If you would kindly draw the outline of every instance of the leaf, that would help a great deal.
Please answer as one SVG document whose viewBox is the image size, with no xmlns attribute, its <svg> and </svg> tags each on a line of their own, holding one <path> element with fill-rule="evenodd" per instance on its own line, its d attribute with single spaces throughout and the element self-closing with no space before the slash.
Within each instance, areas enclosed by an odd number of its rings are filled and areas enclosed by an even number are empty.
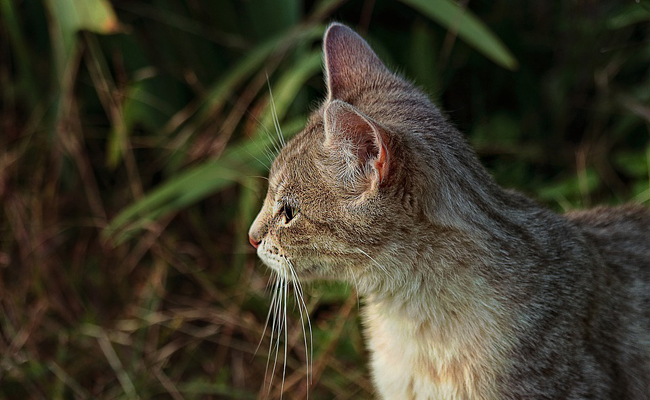
<svg viewBox="0 0 650 400">
<path fill-rule="evenodd" d="M 590 193 L 600 185 L 600 179 L 597 173 L 592 169 L 587 168 L 583 177 L 578 175 L 569 177 L 558 182 L 546 186 L 538 191 L 538 196 L 545 200 L 554 200 L 559 202 L 564 199 L 575 198 L 579 198 L 583 193 L 583 188 L 586 189 L 586 193 Z"/>
<path fill-rule="evenodd" d="M 646 204 L 646 203 L 650 204 L 650 182 L 646 181 L 638 181 L 633 185 L 632 190 L 633 196 L 634 201 L 642 204 Z"/>
<path fill-rule="evenodd" d="M 172 118 L 165 130 L 167 132 L 174 131 L 186 123 L 192 118 L 195 118 L 194 125 L 213 117 L 215 110 L 222 106 L 239 83 L 258 70 L 267 58 L 275 51 L 282 47 L 287 48 L 303 42 L 309 43 L 320 38 L 324 32 L 325 28 L 322 24 L 305 29 L 299 30 L 291 30 L 275 36 L 260 44 L 252 50 L 227 73 L 224 77 L 209 88 L 207 94 L 198 107 L 181 116 Z"/>
<path fill-rule="evenodd" d="M 0 22 L 2 20 L 3 30 L 7 35 L 10 41 L 12 51 L 16 60 L 19 79 L 19 91 L 25 94 L 32 108 L 34 107 L 39 98 L 39 93 L 42 89 L 39 84 L 34 68 L 34 63 L 29 54 L 30 47 L 22 30 L 19 23 L 19 16 L 13 1 L 0 1 Z"/>
<path fill-rule="evenodd" d="M 81 30 L 86 30 L 102 34 L 114 33 L 118 31 L 119 24 L 113 8 L 107 0 L 45 0 L 48 8 L 52 27 L 50 30 L 54 61 L 53 66 L 55 78 L 54 82 L 57 86 L 57 95 L 55 100 L 56 116 L 57 121 L 64 121 L 69 112 L 68 107 L 69 102 L 65 98 L 73 95 L 75 78 L 76 60 L 79 54 L 77 43 L 78 39 L 77 33 Z"/>
<path fill-rule="evenodd" d="M 122 230 L 119 241 L 125 240 L 148 224 L 163 216 L 188 206 L 204 198 L 267 168 L 261 160 L 265 158 L 267 149 L 275 147 L 277 137 L 270 133 L 274 128 L 272 110 L 276 111 L 276 117 L 279 121 L 285 116 L 297 94 L 307 80 L 321 69 L 321 57 L 319 49 L 298 60 L 279 80 L 274 91 L 274 102 L 275 108 L 267 107 L 261 119 L 260 127 L 254 137 L 237 146 L 226 149 L 220 158 L 192 168 L 167 181 L 142 199 L 128 207 L 113 219 L 105 231 L 106 236 Z M 300 130 L 304 124 L 306 117 L 300 117 L 283 126 L 284 137 L 289 136 Z"/>
<path fill-rule="evenodd" d="M 411 29 L 411 38 L 408 51 L 410 72 L 418 83 L 424 87 L 428 93 L 437 96 L 441 90 L 440 75 L 437 69 L 438 52 L 435 45 L 436 39 L 433 31 L 429 28 L 423 20 L 418 19 Z"/>
<path fill-rule="evenodd" d="M 637 178 L 648 177 L 650 166 L 650 158 L 648 158 L 648 154 L 650 154 L 650 147 L 647 152 L 620 152 L 614 156 L 614 160 L 615 164 L 628 175 Z"/>
<path fill-rule="evenodd" d="M 479 124 L 473 129 L 471 136 L 474 146 L 479 147 L 487 146 L 500 147 L 506 149 L 514 149 L 517 145 L 522 131 L 518 122 L 512 118 L 508 113 L 497 113 L 492 116 L 486 121 Z"/>
<path fill-rule="evenodd" d="M 134 82 L 127 87 L 122 103 L 118 105 L 121 109 L 121 120 L 117 123 L 113 123 L 107 139 L 106 165 L 112 169 L 116 168 L 122 157 L 122 150 L 127 147 L 126 140 L 131 134 L 134 126 L 141 126 L 152 132 L 158 132 L 173 113 L 175 107 L 166 101 L 174 99 L 165 96 L 165 92 L 170 93 L 176 89 L 176 82 L 165 76 L 153 76 Z"/>
<path fill-rule="evenodd" d="M 73 53 L 77 41 L 76 33 L 81 30 L 86 30 L 102 34 L 116 33 L 119 25 L 115 12 L 107 0 L 47 0 L 46 4 L 52 17 L 52 22 L 56 28 L 52 34 L 52 41 L 55 51 L 57 74 L 61 78 Z"/>
<path fill-rule="evenodd" d="M 350 285 L 340 282 L 322 282 L 312 287 L 311 296 L 318 298 L 320 304 L 335 304 L 343 302 L 350 297 L 351 289 Z"/>
<path fill-rule="evenodd" d="M 80 30 L 86 30 L 101 34 L 108 34 L 117 32 L 119 25 L 116 15 L 110 3 L 106 0 L 46 0 L 50 11 L 56 19 L 62 30 L 68 32 L 76 32 Z"/>
<path fill-rule="evenodd" d="M 297 24 L 302 10 L 301 1 L 295 0 L 285 0 L 281 1 L 275 0 L 249 0 L 241 3 L 246 10 L 247 15 L 250 20 L 252 29 L 256 34 L 256 36 L 261 38 L 278 31 L 282 31 Z M 269 18 L 270 14 L 274 17 Z"/>
<path fill-rule="evenodd" d="M 650 2 L 646 1 L 642 3 L 636 2 L 623 7 L 606 21 L 606 26 L 611 30 L 619 29 L 641 22 L 650 20 Z"/>
<path fill-rule="evenodd" d="M 320 71 L 322 63 L 322 58 L 321 51 L 319 50 L 311 53 L 301 59 L 294 67 L 289 70 L 281 77 L 276 85 L 277 89 L 272 91 L 273 99 L 273 104 L 269 103 L 261 120 L 260 128 L 257 132 L 258 136 L 262 131 L 269 132 L 273 127 L 273 115 L 271 111 L 268 107 L 275 105 L 278 121 L 284 117 L 295 97 L 306 81 Z"/>
<path fill-rule="evenodd" d="M 518 66 L 518 62 L 501 41 L 472 13 L 468 10 L 462 8 L 454 2 L 450 0 L 400 0 L 404 3 L 418 10 L 428 17 L 450 30 L 457 32 L 458 36 L 471 46 L 499 65 L 510 70 L 515 70 Z"/>
<path fill-rule="evenodd" d="M 151 223 L 164 216 L 184 208 L 259 172 L 269 166 L 259 161 L 265 157 L 264 152 L 266 148 L 270 147 L 275 137 L 267 135 L 262 135 L 256 138 L 248 140 L 238 146 L 227 149 L 220 158 L 189 169 L 172 178 L 155 189 L 140 200 L 129 206 L 117 215 L 105 229 L 103 233 L 104 237 L 114 237 L 117 244 L 127 240 Z M 287 137 L 294 134 L 304 126 L 306 117 L 300 117 L 283 126 L 283 131 Z"/>
</svg>

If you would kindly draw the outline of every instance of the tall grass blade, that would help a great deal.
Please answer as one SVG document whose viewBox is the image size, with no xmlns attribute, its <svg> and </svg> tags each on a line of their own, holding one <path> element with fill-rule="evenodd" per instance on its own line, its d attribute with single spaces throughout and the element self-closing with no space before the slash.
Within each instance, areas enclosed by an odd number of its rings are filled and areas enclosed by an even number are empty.
<svg viewBox="0 0 650 400">
<path fill-rule="evenodd" d="M 52 32 L 59 35 L 52 38 L 52 43 L 55 49 L 56 64 L 59 77 L 66 70 L 66 65 L 72 54 L 77 41 L 76 33 L 81 30 L 86 30 L 102 34 L 108 34 L 117 32 L 119 27 L 118 19 L 110 3 L 106 0 L 47 0 L 46 4 L 52 17 L 52 22 L 57 28 Z"/>
<path fill-rule="evenodd" d="M 264 150 L 273 144 L 274 136 L 268 133 L 270 129 L 274 129 L 274 117 L 272 108 L 267 106 L 256 136 L 239 145 L 227 148 L 220 158 L 192 168 L 171 179 L 140 200 L 128 207 L 113 219 L 104 232 L 105 235 L 110 235 L 126 227 L 118 242 L 126 239 L 150 222 L 154 221 L 163 216 L 188 206 L 214 193 L 261 171 L 266 167 L 258 161 L 264 157 Z M 321 62 L 320 53 L 316 51 L 299 60 L 283 75 L 274 89 L 276 118 L 280 120 L 285 116 L 297 94 L 307 80 L 320 70 Z M 291 135 L 300 130 L 305 119 L 301 117 L 283 128 L 285 134 Z"/>
<path fill-rule="evenodd" d="M 324 32 L 325 26 L 317 25 L 297 30 L 293 29 L 270 38 L 253 49 L 227 73 L 224 77 L 209 88 L 205 97 L 195 109 L 171 120 L 164 131 L 170 132 L 178 129 L 191 120 L 196 125 L 210 118 L 216 110 L 222 107 L 239 84 L 258 70 L 269 56 L 280 49 L 288 49 L 300 43 L 311 43 L 319 39 Z"/>
<path fill-rule="evenodd" d="M 272 138 L 262 136 L 256 139 L 251 139 L 239 145 L 227 149 L 218 160 L 208 162 L 185 171 L 167 181 L 140 200 L 129 206 L 116 216 L 104 230 L 103 234 L 105 238 L 113 236 L 116 243 L 120 243 L 130 238 L 149 224 L 164 216 L 193 204 L 216 192 L 239 182 L 245 177 L 258 174 L 267 166 L 259 163 L 255 158 L 263 158 L 263 149 L 271 144 Z M 301 129 L 305 122 L 305 117 L 299 117 L 284 126 L 283 130 L 288 137 Z"/>
<path fill-rule="evenodd" d="M 459 37 L 471 46 L 499 65 L 510 70 L 515 70 L 518 66 L 518 62 L 512 54 L 498 38 L 472 13 L 468 10 L 462 8 L 455 2 L 451 0 L 400 0 L 404 3 L 418 10 L 428 17 L 450 30 L 456 31 Z"/>
</svg>

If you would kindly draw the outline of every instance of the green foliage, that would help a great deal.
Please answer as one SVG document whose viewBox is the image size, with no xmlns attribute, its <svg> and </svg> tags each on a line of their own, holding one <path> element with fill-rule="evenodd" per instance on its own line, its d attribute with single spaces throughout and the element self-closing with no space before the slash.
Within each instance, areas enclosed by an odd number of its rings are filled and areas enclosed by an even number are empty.
<svg viewBox="0 0 650 400">
<path fill-rule="evenodd" d="M 650 202 L 650 55 L 648 2 L 583 4 L 498 1 L 459 3 L 449 0 L 358 1 L 236 0 L 212 1 L 0 0 L 0 236 L 0 398 L 237 398 L 280 397 L 282 368 L 266 371 L 270 334 L 264 327 L 270 299 L 265 290 L 269 275 L 256 259 L 245 234 L 265 194 L 265 176 L 280 143 L 299 131 L 324 94 L 319 41 L 328 22 L 336 19 L 361 31 L 390 66 L 423 87 L 460 127 L 500 184 L 527 192 L 557 211 L 603 203 Z M 306 302 L 312 316 L 314 355 L 310 399 L 372 398 L 358 314 L 358 296 L 347 284 L 329 283 L 306 287 Z M 290 305 L 288 347 L 286 363 L 285 398 L 307 398 L 304 342 L 298 309 Z"/>
<path fill-rule="evenodd" d="M 493 33 L 478 19 L 469 11 L 464 9 L 455 2 L 451 0 L 401 0 L 405 3 L 413 7 L 440 24 L 497 63 L 502 66 L 509 69 L 516 69 L 517 65 L 516 59 Z"/>
</svg>

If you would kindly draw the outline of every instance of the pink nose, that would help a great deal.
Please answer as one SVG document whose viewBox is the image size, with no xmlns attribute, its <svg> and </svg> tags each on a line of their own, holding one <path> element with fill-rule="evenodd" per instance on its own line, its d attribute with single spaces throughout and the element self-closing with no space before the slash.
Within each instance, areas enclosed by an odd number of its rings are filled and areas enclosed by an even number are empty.
<svg viewBox="0 0 650 400">
<path fill-rule="evenodd" d="M 262 241 L 257 241 L 251 236 L 249 236 L 249 241 L 252 246 L 257 249 L 259 246 L 261 242 Z"/>
</svg>

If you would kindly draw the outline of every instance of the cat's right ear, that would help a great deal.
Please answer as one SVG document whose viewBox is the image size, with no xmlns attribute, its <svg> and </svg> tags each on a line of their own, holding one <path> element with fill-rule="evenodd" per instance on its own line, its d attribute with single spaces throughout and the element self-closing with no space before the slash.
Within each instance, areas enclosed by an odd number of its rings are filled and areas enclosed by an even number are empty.
<svg viewBox="0 0 650 400">
<path fill-rule="evenodd" d="M 356 193 L 360 193 L 375 190 L 387 182 L 389 171 L 390 154 L 388 144 L 388 138 L 383 128 L 369 117 L 364 115 L 351 105 L 339 100 L 333 100 L 326 107 L 324 114 L 325 142 L 324 147 L 328 153 L 330 163 L 334 168 L 337 180 Z"/>
<path fill-rule="evenodd" d="M 390 73 L 364 39 L 351 29 L 344 25 L 337 23 L 332 23 L 324 34 L 323 45 L 326 78 L 328 90 L 328 100 L 342 99 L 345 92 L 371 82 Z"/>
</svg>

